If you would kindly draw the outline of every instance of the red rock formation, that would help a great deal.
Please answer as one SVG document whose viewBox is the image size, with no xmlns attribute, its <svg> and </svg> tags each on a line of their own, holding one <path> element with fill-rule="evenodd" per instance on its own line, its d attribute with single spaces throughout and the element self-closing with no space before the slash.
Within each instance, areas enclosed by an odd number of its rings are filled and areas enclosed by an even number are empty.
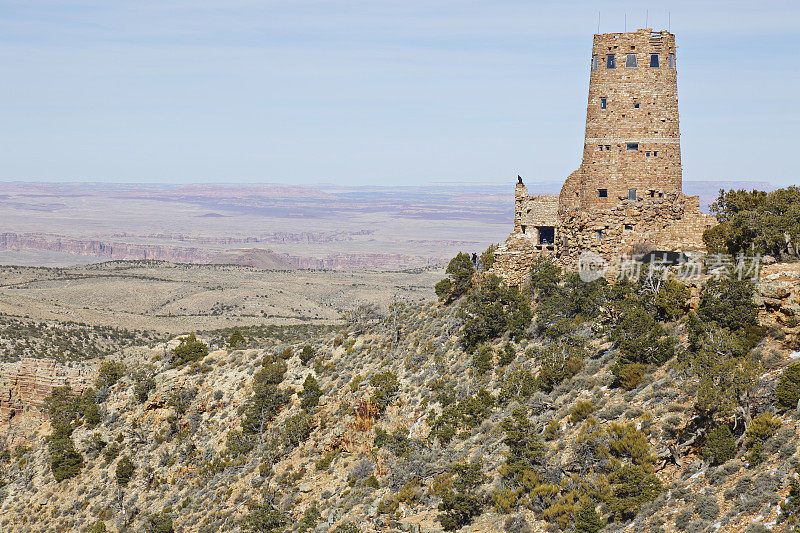
<svg viewBox="0 0 800 533">
<path fill-rule="evenodd" d="M 11 428 L 23 424 L 31 427 L 31 422 L 42 422 L 48 416 L 44 409 L 44 400 L 55 388 L 70 385 L 76 393 L 81 394 L 89 385 L 94 372 L 87 366 L 66 367 L 51 359 L 25 358 L 18 362 L 0 364 L 0 432 L 7 436 L 14 433 Z M 19 441 L 12 436 L 12 441 Z M 39 424 L 33 423 L 33 427 Z"/>
</svg>

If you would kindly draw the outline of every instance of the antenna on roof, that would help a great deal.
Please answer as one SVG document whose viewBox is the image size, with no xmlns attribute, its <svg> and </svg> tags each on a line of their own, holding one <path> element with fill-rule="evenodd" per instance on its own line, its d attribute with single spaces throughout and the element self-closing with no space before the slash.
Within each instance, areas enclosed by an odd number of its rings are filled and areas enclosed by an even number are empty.
<svg viewBox="0 0 800 533">
<path fill-rule="evenodd" d="M 598 11 L 597 28 L 597 32 L 599 35 L 600 31 L 600 11 Z"/>
<path fill-rule="evenodd" d="M 649 10 L 646 10 L 646 19 L 645 28 L 648 28 L 649 14 Z"/>
<path fill-rule="evenodd" d="M 671 12 L 668 12 L 668 32 L 671 33 Z"/>
<path fill-rule="evenodd" d="M 627 32 L 627 13 L 625 13 L 624 16 L 624 31 Z"/>
</svg>

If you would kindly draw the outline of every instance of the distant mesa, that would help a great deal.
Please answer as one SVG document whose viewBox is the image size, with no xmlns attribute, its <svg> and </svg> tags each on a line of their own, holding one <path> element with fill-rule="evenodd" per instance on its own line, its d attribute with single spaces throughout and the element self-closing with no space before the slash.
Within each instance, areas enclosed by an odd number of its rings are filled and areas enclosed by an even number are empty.
<svg viewBox="0 0 800 533">
<path fill-rule="evenodd" d="M 199 218 L 222 218 L 229 217 L 229 215 L 224 215 L 219 213 L 211 212 L 210 213 L 206 213 L 201 215 L 198 215 Z"/>
</svg>

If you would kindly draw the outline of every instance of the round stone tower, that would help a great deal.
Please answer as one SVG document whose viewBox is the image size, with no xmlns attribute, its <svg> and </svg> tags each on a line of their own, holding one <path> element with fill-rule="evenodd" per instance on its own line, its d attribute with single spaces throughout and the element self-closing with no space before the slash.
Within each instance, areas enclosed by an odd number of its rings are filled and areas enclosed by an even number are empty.
<svg viewBox="0 0 800 533">
<path fill-rule="evenodd" d="M 641 29 L 630 33 L 612 33 L 595 35 L 590 60 L 590 77 L 583 159 L 580 170 L 568 179 L 561 194 L 562 209 L 590 211 L 612 207 L 627 200 L 635 200 L 646 196 L 657 197 L 670 193 L 680 194 L 682 186 L 676 66 L 675 36 L 669 32 Z"/>
</svg>

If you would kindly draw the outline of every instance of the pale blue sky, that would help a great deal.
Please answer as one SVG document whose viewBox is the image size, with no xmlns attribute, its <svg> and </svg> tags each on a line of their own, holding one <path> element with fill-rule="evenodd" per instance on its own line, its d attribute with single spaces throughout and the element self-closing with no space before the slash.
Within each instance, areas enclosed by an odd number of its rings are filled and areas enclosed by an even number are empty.
<svg viewBox="0 0 800 533">
<path fill-rule="evenodd" d="M 798 184 L 796 159 L 800 127 L 800 1 L 572 2 L 437 0 L 289 1 L 206 0 L 74 1 L 0 0 L 0 180 L 155 182 L 243 182 L 369 184 L 414 184 L 452 180 L 502 182 L 521 174 L 530 180 L 561 180 L 580 164 L 591 41 L 601 9 L 600 32 L 623 31 L 626 12 L 628 31 L 644 26 L 647 9 L 650 28 L 667 27 L 666 4 L 677 39 L 684 180 L 766 180 L 779 185 Z"/>
</svg>

